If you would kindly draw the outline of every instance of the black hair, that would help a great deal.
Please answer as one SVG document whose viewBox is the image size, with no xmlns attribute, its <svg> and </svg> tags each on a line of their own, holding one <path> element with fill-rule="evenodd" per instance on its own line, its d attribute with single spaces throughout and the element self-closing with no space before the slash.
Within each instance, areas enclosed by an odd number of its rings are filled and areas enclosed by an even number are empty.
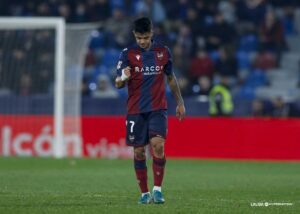
<svg viewBox="0 0 300 214">
<path fill-rule="evenodd" d="M 152 28 L 152 23 L 150 19 L 146 17 L 141 17 L 143 18 L 139 18 L 134 21 L 134 24 L 133 29 L 135 32 L 142 33 L 146 33 L 151 32 Z"/>
</svg>

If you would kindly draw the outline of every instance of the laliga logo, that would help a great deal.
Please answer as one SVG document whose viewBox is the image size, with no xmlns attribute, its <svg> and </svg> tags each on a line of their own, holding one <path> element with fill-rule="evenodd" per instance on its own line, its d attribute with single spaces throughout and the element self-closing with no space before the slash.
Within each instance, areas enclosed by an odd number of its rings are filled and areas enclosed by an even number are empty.
<svg viewBox="0 0 300 214">
<path fill-rule="evenodd" d="M 50 132 L 52 128 L 48 125 L 41 128 L 41 132 L 36 137 L 34 134 L 26 132 L 21 132 L 17 134 L 13 134 L 12 127 L 8 126 L 4 126 L 1 131 L 0 146 L 2 142 L 2 155 L 5 156 L 15 155 L 22 156 L 42 156 L 44 157 L 53 155 L 53 144 L 54 140 L 53 136 Z M 82 142 L 80 137 L 76 134 L 70 134 L 64 136 L 64 144 L 63 148 L 64 148 L 63 154 L 65 154 L 68 156 L 73 156 L 80 157 L 82 154 Z"/>
</svg>

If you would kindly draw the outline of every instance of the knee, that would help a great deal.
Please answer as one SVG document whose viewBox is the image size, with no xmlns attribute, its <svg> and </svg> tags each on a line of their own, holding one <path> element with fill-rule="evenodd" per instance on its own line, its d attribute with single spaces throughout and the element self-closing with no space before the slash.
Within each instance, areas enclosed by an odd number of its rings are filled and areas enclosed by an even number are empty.
<svg viewBox="0 0 300 214">
<path fill-rule="evenodd" d="M 164 152 L 164 147 L 163 143 L 159 143 L 155 145 L 154 148 L 155 152 L 159 154 L 163 154 Z"/>
<path fill-rule="evenodd" d="M 158 139 L 152 140 L 151 144 L 152 146 L 154 156 L 158 158 L 163 158 L 164 156 L 164 139 L 160 138 L 162 139 Z"/>
<path fill-rule="evenodd" d="M 144 148 L 135 148 L 134 151 L 134 158 L 140 160 L 144 160 L 146 158 L 145 153 L 145 152 Z"/>
</svg>

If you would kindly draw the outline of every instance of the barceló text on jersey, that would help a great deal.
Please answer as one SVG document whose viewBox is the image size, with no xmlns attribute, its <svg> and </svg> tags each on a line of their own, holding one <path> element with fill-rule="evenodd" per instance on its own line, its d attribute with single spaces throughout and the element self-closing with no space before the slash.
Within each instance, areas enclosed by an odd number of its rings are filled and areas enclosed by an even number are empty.
<svg viewBox="0 0 300 214">
<path fill-rule="evenodd" d="M 142 72 L 146 75 L 153 75 L 160 74 L 164 67 L 165 66 L 160 65 L 162 66 L 158 66 L 158 65 L 156 66 L 146 66 L 139 68 L 141 67 L 136 66 L 134 70 L 136 71 L 134 72 Z"/>
</svg>

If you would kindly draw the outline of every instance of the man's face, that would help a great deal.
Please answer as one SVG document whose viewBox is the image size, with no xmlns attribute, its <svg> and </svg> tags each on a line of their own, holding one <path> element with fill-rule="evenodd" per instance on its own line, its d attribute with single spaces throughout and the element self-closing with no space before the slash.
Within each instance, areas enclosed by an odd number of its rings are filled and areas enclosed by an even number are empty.
<svg viewBox="0 0 300 214">
<path fill-rule="evenodd" d="M 146 49 L 150 48 L 152 36 L 153 36 L 153 32 L 151 31 L 152 32 L 141 33 L 137 32 L 133 32 L 134 35 L 137 43 L 139 47 L 144 48 L 142 49 Z"/>
</svg>

